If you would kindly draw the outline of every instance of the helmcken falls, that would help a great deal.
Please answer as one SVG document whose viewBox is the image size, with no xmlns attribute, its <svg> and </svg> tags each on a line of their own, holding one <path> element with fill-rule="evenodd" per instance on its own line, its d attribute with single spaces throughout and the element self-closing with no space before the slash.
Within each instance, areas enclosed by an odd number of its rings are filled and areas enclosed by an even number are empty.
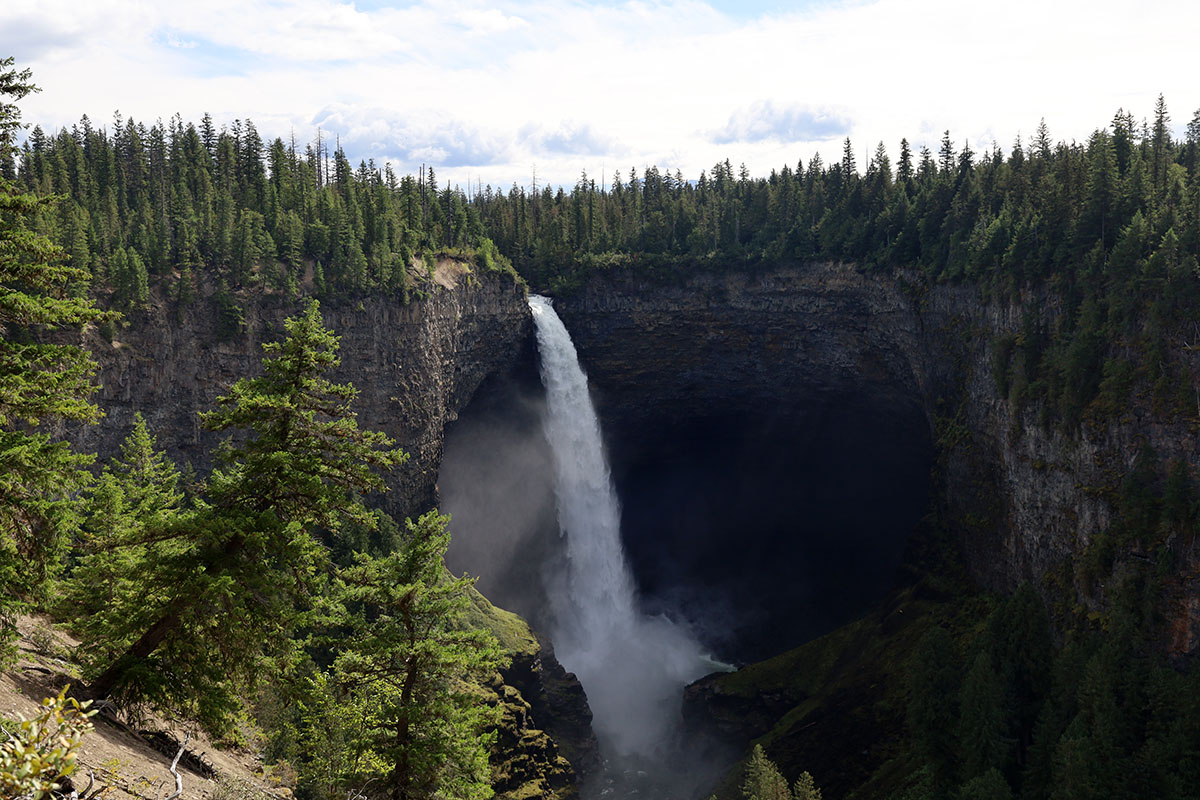
<svg viewBox="0 0 1200 800">
<path fill-rule="evenodd" d="M 529 299 L 536 328 L 541 378 L 546 390 L 545 433 L 553 452 L 556 471 L 556 500 L 559 529 L 566 542 L 567 568 L 549 588 L 553 619 L 552 637 L 560 662 L 577 675 L 587 694 L 594 717 L 594 728 L 607 755 L 615 757 L 654 756 L 667 746 L 678 718 L 683 686 L 721 666 L 708 658 L 689 631 L 662 616 L 648 617 L 637 610 L 634 583 L 621 545 L 619 504 L 611 480 L 595 410 L 589 396 L 587 382 L 568 332 L 547 298 L 534 295 Z"/>
</svg>

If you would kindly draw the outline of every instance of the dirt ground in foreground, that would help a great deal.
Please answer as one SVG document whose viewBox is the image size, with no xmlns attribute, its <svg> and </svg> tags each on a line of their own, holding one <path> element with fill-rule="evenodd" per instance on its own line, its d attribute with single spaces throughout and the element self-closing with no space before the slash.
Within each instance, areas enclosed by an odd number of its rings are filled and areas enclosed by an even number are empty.
<svg viewBox="0 0 1200 800">
<path fill-rule="evenodd" d="M 109 786 L 103 800 L 160 800 L 175 790 L 174 778 L 169 771 L 171 761 L 187 731 L 183 727 L 152 718 L 142 723 L 141 730 L 160 731 L 174 738 L 174 742 L 158 737 L 170 754 L 160 753 L 128 726 L 99 714 L 92 718 L 96 729 L 84 738 L 74 779 L 80 791 L 88 784 L 89 771 L 95 775 L 96 786 Z M 56 695 L 64 685 L 80 683 L 70 658 L 77 641 L 42 617 L 20 618 L 19 661 L 12 670 L 0 674 L 0 716 L 12 720 L 37 716 L 43 697 Z M 179 769 L 183 782 L 182 800 L 267 800 L 271 798 L 290 798 L 291 791 L 263 773 L 261 762 L 250 751 L 218 749 L 202 734 L 194 730 L 186 750 L 214 768 L 217 776 L 210 779 L 183 765 Z"/>
</svg>

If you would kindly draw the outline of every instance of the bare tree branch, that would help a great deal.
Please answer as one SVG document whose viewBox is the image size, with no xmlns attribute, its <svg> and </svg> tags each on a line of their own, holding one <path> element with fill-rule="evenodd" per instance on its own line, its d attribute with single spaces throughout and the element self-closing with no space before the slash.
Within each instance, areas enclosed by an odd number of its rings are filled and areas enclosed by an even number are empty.
<svg viewBox="0 0 1200 800">
<path fill-rule="evenodd" d="M 175 779 L 176 789 L 174 793 L 166 797 L 165 800 L 176 800 L 182 795 L 182 779 L 180 774 L 177 769 L 178 763 L 190 739 L 190 732 L 185 734 L 185 738 L 174 758 L 169 770 Z"/>
</svg>

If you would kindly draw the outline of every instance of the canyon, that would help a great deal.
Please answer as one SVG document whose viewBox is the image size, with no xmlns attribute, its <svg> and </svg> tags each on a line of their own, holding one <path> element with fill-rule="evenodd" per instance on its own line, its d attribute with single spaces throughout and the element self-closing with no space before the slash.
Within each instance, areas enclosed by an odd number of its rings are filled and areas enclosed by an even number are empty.
<svg viewBox="0 0 1200 800">
<path fill-rule="evenodd" d="M 1188 420 L 1162 420 L 1142 408 L 1070 432 L 1037 423 L 1034 408 L 1015 408 L 993 374 L 993 342 L 1017 333 L 1031 303 L 1050 320 L 1058 311 L 1052 296 L 997 301 L 970 284 L 931 284 L 917 273 L 864 274 L 850 264 L 817 263 L 705 273 L 658 281 L 628 270 L 599 275 L 553 301 L 579 351 L 604 432 L 622 512 L 622 534 L 644 610 L 693 624 L 707 647 L 726 660 L 745 664 L 780 653 L 874 610 L 896 586 L 910 536 L 930 509 L 938 508 L 971 577 L 981 587 L 1004 593 L 1025 582 L 1074 581 L 1083 600 L 1102 607 L 1104 594 L 1065 567 L 1109 524 L 1114 489 L 1146 443 L 1162 458 L 1200 462 Z M 389 492 L 378 501 L 395 517 L 413 516 L 442 501 L 453 513 L 450 567 L 482 575 L 478 588 L 494 602 L 526 616 L 539 631 L 539 566 L 560 557 L 553 527 L 553 495 L 536 475 L 549 459 L 534 431 L 539 390 L 531 320 L 524 286 L 505 273 L 478 275 L 449 259 L 433 270 L 419 295 L 406 304 L 379 296 L 325 303 L 324 319 L 342 338 L 342 364 L 332 377 L 357 385 L 359 424 L 393 436 L 411 459 L 388 477 Z M 171 457 L 203 474 L 215 439 L 196 420 L 236 378 L 257 371 L 263 343 L 278 337 L 292 304 L 270 297 L 247 304 L 243 333 L 221 341 L 210 302 L 204 299 L 178 312 L 165 306 L 136 317 L 109 342 L 92 329 L 84 334 L 101 365 L 97 400 L 108 416 L 97 426 L 66 432 L 80 449 L 111 456 L 140 411 Z M 528 647 L 505 675 L 526 730 L 548 731 L 546 747 L 522 758 L 548 766 L 562 753 L 583 774 L 599 762 L 581 690 L 544 645 Z M 1187 552 L 1175 571 L 1168 650 L 1184 658 L 1200 647 L 1197 555 Z M 757 697 L 727 713 L 758 715 L 740 738 L 766 731 L 800 700 L 783 694 Z M 689 703 L 723 703 L 720 685 L 709 682 Z M 541 766 L 527 771 L 553 776 L 554 791 L 571 791 L 559 768 Z M 525 448 L 516 462 L 499 452 L 518 438 Z M 504 531 L 529 527 L 528 540 L 515 540 Z M 692 707 L 691 718 L 720 719 Z"/>
</svg>

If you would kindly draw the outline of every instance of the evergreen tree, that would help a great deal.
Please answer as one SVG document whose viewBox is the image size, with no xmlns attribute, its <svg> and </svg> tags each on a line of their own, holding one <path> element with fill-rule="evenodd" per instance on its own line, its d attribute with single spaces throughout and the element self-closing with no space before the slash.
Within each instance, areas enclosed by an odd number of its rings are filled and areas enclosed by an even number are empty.
<svg viewBox="0 0 1200 800">
<path fill-rule="evenodd" d="M 955 735 L 959 716 L 956 704 L 959 687 L 959 669 L 952 639 L 944 628 L 934 627 L 924 635 L 918 644 L 909 673 L 908 723 L 914 749 L 921 761 L 931 769 L 934 782 L 939 791 L 952 785 L 952 776 L 955 772 L 958 743 Z"/>
<path fill-rule="evenodd" d="M 88 481 L 84 468 L 92 458 L 76 453 L 38 425 L 65 420 L 95 422 L 101 414 L 90 400 L 95 363 L 82 347 L 45 341 L 47 332 L 78 327 L 109 317 L 71 292 L 75 285 L 87 285 L 88 271 L 65 263 L 65 253 L 31 228 L 31 224 L 51 200 L 24 191 L 9 178 L 0 177 L 0 356 L 0 656 L 14 632 L 13 614 L 41 592 L 46 575 L 54 571 L 64 540 L 76 521 L 71 496 Z M 28 70 L 15 70 L 12 58 L 0 59 L 0 154 L 15 154 L 14 137 L 20 125 L 18 107 L 2 98 L 18 100 L 34 90 Z"/>
<path fill-rule="evenodd" d="M 106 465 L 95 484 L 85 494 L 80 505 L 82 519 L 80 553 L 77 564 L 62 585 L 59 612 L 80 636 L 83 662 L 103 665 L 114 653 L 129 645 L 133 631 L 154 621 L 144 615 L 153 614 L 158 604 L 157 597 L 173 588 L 161 582 L 161 565 L 178 556 L 182 543 L 175 536 L 162 537 L 163 531 L 170 531 L 183 506 L 178 470 L 156 448 L 143 417 L 138 414 L 132 431 L 121 447 L 121 454 Z"/>
<path fill-rule="evenodd" d="M 958 731 L 961 754 L 961 775 L 967 779 L 977 778 L 992 768 L 1004 770 L 1011 744 L 1005 737 L 1006 722 L 1002 707 L 1002 693 L 1000 683 L 989 653 L 981 651 L 976 657 L 963 683 Z"/>
<path fill-rule="evenodd" d="M 369 525 L 372 521 L 358 497 L 385 488 L 373 467 L 389 468 L 405 458 L 383 434 L 360 431 L 350 406 L 357 393 L 353 386 L 334 384 L 321 375 L 338 364 L 338 339 L 324 327 L 315 300 L 301 314 L 286 321 L 286 341 L 265 344 L 264 375 L 236 382 L 228 395 L 218 399 L 218 409 L 202 415 L 205 426 L 217 431 L 240 430 L 247 434 L 222 445 L 217 454 L 222 466 L 211 474 L 204 503 L 164 524 L 157 537 L 178 542 L 177 550 L 157 568 L 154 578 L 168 588 L 136 616 L 118 638 L 129 645 L 89 682 L 93 695 L 184 707 L 217 728 L 236 706 L 229 683 L 237 677 L 249 682 L 257 653 L 285 645 L 296 610 L 307 605 L 327 566 L 327 552 L 313 534 L 317 529 L 336 530 L 345 518 Z"/>
<path fill-rule="evenodd" d="M 745 775 L 741 788 L 742 800 L 791 800 L 792 796 L 786 780 L 772 761 L 768 759 L 761 745 L 756 743 L 746 764 Z"/>
<path fill-rule="evenodd" d="M 1014 795 L 1011 787 L 999 770 L 993 768 L 963 784 L 958 793 L 958 797 L 962 800 L 1012 800 Z"/>
<path fill-rule="evenodd" d="M 348 764 L 382 764 L 389 798 L 404 800 L 438 797 L 472 799 L 491 797 L 487 752 L 495 736 L 484 731 L 496 722 L 495 715 L 480 702 L 480 683 L 490 677 L 500 663 L 499 650 L 491 633 L 466 629 L 461 619 L 469 603 L 470 578 L 449 578 L 442 561 L 449 537 L 444 527 L 448 519 L 432 511 L 414 523 L 409 520 L 400 550 L 380 558 L 363 555 L 340 575 L 337 655 L 331 672 L 333 684 L 359 715 L 358 757 Z M 342 791 L 372 776 L 351 771 L 341 778 Z M 307 736 L 320 741 L 323 732 L 311 725 Z"/>
<path fill-rule="evenodd" d="M 793 786 L 792 797 L 796 800 L 823 800 L 822 791 L 816 786 L 812 775 L 805 770 L 797 779 Z"/>
</svg>

